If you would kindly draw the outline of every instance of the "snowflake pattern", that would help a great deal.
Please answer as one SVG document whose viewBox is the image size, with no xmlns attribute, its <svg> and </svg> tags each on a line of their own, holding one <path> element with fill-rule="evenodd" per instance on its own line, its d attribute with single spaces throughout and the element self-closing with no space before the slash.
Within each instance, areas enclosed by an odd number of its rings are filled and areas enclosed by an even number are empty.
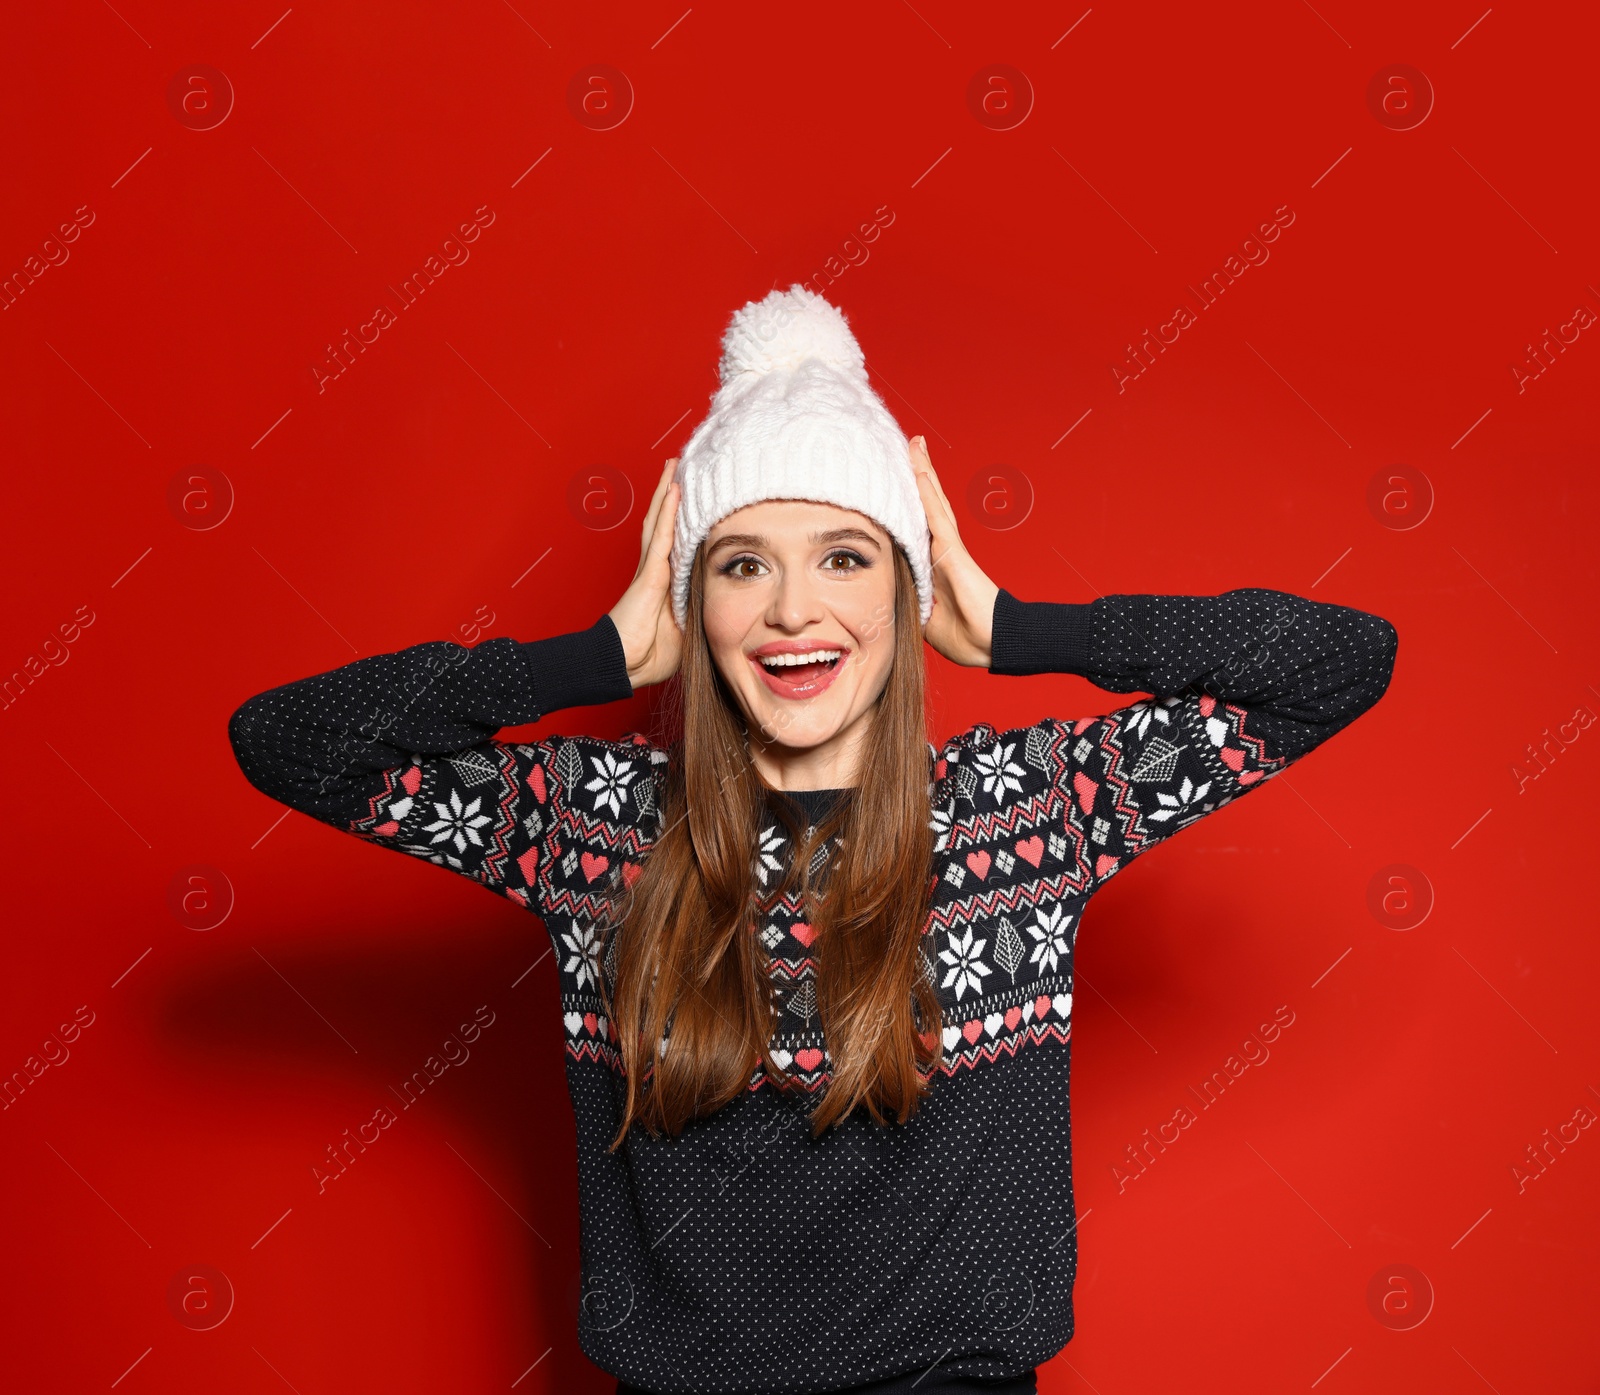
<svg viewBox="0 0 1600 1395">
<path fill-rule="evenodd" d="M 562 932 L 561 939 L 569 954 L 562 968 L 563 973 L 574 974 L 576 985 L 580 989 L 587 985 L 599 985 L 599 958 L 602 937 L 598 926 L 574 921 L 571 932 Z"/>
<path fill-rule="evenodd" d="M 994 795 L 997 806 L 1004 802 L 1007 792 L 1021 793 L 1023 787 L 1020 778 L 1027 772 L 1012 759 L 1016 749 L 1016 742 L 1004 745 L 997 743 L 989 750 L 977 753 L 977 764 L 982 777 L 983 792 Z"/>
<path fill-rule="evenodd" d="M 1070 946 L 1073 918 L 1059 902 L 1047 912 L 1041 908 L 1035 912 L 1037 924 L 1025 927 L 1029 934 L 1036 942 L 1029 957 L 1031 962 L 1052 973 L 1057 972 L 1061 958 L 1070 956 Z"/>
<path fill-rule="evenodd" d="M 992 972 L 980 957 L 987 943 L 986 939 L 974 939 L 973 928 L 969 925 L 962 936 L 950 933 L 948 947 L 940 952 L 939 959 L 950 967 L 941 984 L 944 989 L 954 986 L 956 1000 L 960 1000 L 967 989 L 971 989 L 976 996 L 983 993 L 982 980 Z"/>
<path fill-rule="evenodd" d="M 1141 741 L 1146 739 L 1153 723 L 1164 728 L 1169 727 L 1172 721 L 1172 709 L 1179 700 L 1174 697 L 1143 699 L 1127 708 L 1124 715 L 1124 730 Z"/>
<path fill-rule="evenodd" d="M 489 816 L 480 812 L 481 796 L 475 797 L 464 805 L 458 790 L 452 789 L 447 802 L 434 802 L 437 819 L 422 830 L 434 834 L 432 844 L 453 843 L 458 854 L 465 852 L 469 843 L 477 848 L 485 846 L 479 832 L 493 821 Z"/>
<path fill-rule="evenodd" d="M 1206 781 L 1196 786 L 1190 778 L 1185 775 L 1176 795 L 1161 791 L 1156 791 L 1156 797 L 1161 807 L 1149 814 L 1151 822 L 1162 823 L 1183 815 L 1192 814 L 1196 818 L 1218 806 L 1213 803 L 1205 805 L 1195 812 L 1195 807 L 1211 791 L 1212 781 Z"/>
<path fill-rule="evenodd" d="M 763 887 L 767 885 L 770 874 L 782 871 L 783 865 L 777 854 L 787 840 L 776 826 L 770 825 L 761 832 L 757 851 L 756 872 Z"/>
<path fill-rule="evenodd" d="M 595 811 L 609 807 L 613 817 L 620 817 L 622 806 L 628 796 L 628 787 L 637 776 L 631 761 L 620 761 L 607 749 L 600 758 L 590 757 L 590 762 L 596 772 L 595 777 L 584 785 L 584 790 L 595 793 Z"/>
</svg>

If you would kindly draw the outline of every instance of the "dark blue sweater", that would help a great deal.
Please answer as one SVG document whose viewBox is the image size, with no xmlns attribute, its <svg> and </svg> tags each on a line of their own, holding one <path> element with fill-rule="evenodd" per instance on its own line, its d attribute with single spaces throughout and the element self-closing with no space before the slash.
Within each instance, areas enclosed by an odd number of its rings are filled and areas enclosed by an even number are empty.
<svg viewBox="0 0 1600 1395">
<path fill-rule="evenodd" d="M 495 741 L 499 728 L 631 694 L 620 642 L 608 618 L 584 632 L 528 643 L 502 637 L 468 649 L 443 641 L 366 659 L 250 698 L 228 728 L 242 771 L 263 792 L 338 828 L 470 877 L 543 918 L 557 955 L 570 1097 L 576 1114 L 582 1249 L 580 1345 L 628 1388 L 713 1395 L 763 1392 L 1033 1390 L 1033 1371 L 1072 1337 L 1076 1249 L 1068 1103 L 1074 941 L 1088 898 L 1143 851 L 1268 780 L 1374 705 L 1388 687 L 1397 632 L 1380 616 L 1275 591 L 1248 588 L 1216 596 L 1114 595 L 1083 604 L 1021 603 L 1002 590 L 994 609 L 993 673 L 1075 673 L 1112 692 L 1153 694 L 1107 714 L 999 732 L 980 724 L 931 751 L 936 884 L 924 937 L 925 961 L 941 1002 L 944 1053 L 931 1090 L 911 1122 L 878 1127 L 857 1114 L 818 1139 L 809 1133 L 807 1093 L 826 1087 L 829 1057 L 812 990 L 812 935 L 797 901 L 768 895 L 759 921 L 781 1009 L 773 1053 L 802 1089 L 782 1092 L 756 1076 L 742 1097 L 670 1140 L 636 1129 L 611 1153 L 624 1099 L 619 1056 L 598 990 L 606 959 L 599 928 L 612 889 L 647 857 L 660 825 L 659 775 L 670 756 L 639 738 L 617 742 L 556 736 L 523 745 Z M 775 819 L 752 854 L 763 885 L 777 886 L 789 851 L 783 824 Z"/>
</svg>

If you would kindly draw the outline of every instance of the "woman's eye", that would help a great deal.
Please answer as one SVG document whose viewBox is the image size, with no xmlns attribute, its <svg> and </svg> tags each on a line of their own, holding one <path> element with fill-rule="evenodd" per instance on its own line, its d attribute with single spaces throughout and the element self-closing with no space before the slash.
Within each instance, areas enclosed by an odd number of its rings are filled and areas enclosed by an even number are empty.
<svg viewBox="0 0 1600 1395">
<path fill-rule="evenodd" d="M 824 568 L 838 572 L 847 572 L 865 565 L 864 559 L 857 554 L 849 552 L 837 552 L 828 555 L 824 562 Z"/>
<path fill-rule="evenodd" d="M 721 569 L 725 575 L 743 579 L 759 577 L 765 569 L 759 559 L 752 557 L 736 557 L 727 562 Z"/>
</svg>

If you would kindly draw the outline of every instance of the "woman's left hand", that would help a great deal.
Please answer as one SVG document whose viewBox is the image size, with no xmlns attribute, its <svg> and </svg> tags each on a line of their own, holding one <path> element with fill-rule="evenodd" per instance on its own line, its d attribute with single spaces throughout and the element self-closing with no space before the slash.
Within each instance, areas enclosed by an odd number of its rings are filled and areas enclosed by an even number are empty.
<svg viewBox="0 0 1600 1395">
<path fill-rule="evenodd" d="M 924 630 L 924 639 L 938 652 L 956 664 L 987 668 L 992 662 L 992 616 L 998 589 L 970 555 L 961 540 L 954 514 L 932 467 L 924 436 L 910 440 L 911 459 L 930 530 L 934 597 L 932 612 Z"/>
</svg>

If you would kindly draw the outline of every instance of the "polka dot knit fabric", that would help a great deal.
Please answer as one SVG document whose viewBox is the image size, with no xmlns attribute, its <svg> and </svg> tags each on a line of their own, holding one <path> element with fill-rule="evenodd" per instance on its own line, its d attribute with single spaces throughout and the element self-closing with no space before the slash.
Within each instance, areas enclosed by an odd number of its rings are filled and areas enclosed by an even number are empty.
<svg viewBox="0 0 1600 1395">
<path fill-rule="evenodd" d="M 829 1079 L 827 1044 L 814 999 L 814 933 L 800 904 L 766 894 L 758 921 L 780 1009 L 772 1053 L 797 1087 L 781 1091 L 758 1076 L 739 1099 L 670 1140 L 637 1130 L 612 1154 L 623 1098 L 618 1047 L 599 994 L 609 949 L 600 930 L 610 897 L 641 868 L 661 827 L 661 775 L 670 755 L 641 738 L 498 742 L 499 728 L 631 694 L 619 637 L 608 618 L 582 632 L 534 642 L 430 643 L 360 661 L 250 698 L 232 717 L 228 731 L 244 774 L 263 792 L 332 826 L 468 877 L 544 919 L 557 959 L 569 1091 L 577 1122 L 582 1258 L 579 1334 L 584 1352 L 632 1391 L 723 1395 L 1034 1390 L 1034 1369 L 1071 1339 L 1077 1247 L 1068 1103 L 1074 949 L 1079 922 L 1093 893 L 1151 847 L 1266 782 L 1370 708 L 1387 689 L 1398 645 L 1394 627 L 1377 615 L 1272 590 L 1242 589 L 1215 596 L 1111 595 L 1084 604 L 1023 603 L 1002 590 L 994 609 L 993 673 L 1078 673 L 1109 692 L 1149 694 L 1106 714 L 999 731 L 980 724 L 930 750 L 935 886 L 924 931 L 924 965 L 942 1004 L 943 1050 L 931 1091 L 910 1123 L 876 1126 L 858 1114 L 819 1138 L 810 1135 L 807 1111 Z M 779 886 L 789 852 L 785 823 L 775 817 L 751 852 L 755 890 Z"/>
</svg>

